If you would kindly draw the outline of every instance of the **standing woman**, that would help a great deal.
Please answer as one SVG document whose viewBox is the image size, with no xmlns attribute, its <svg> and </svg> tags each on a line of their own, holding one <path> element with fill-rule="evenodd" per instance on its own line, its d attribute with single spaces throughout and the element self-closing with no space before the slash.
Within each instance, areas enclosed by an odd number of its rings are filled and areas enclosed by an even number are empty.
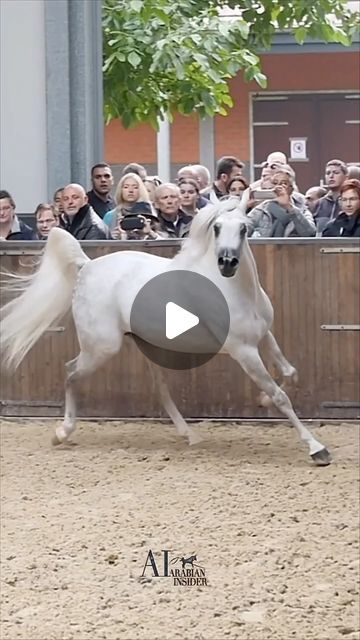
<svg viewBox="0 0 360 640">
<path fill-rule="evenodd" d="M 340 201 L 341 211 L 335 219 L 328 222 L 322 233 L 322 236 L 329 237 L 360 237 L 360 181 L 356 179 L 351 179 L 343 182 L 340 191 Z"/>
<path fill-rule="evenodd" d="M 184 213 L 193 217 L 197 214 L 199 210 L 197 207 L 197 201 L 199 197 L 199 186 L 196 180 L 189 178 L 180 179 L 178 186 L 180 190 L 180 208 Z"/>
<path fill-rule="evenodd" d="M 232 179 L 227 186 L 227 193 L 232 196 L 235 196 L 241 199 L 244 192 L 249 186 L 246 180 L 241 176 L 239 176 Z"/>
<path fill-rule="evenodd" d="M 129 216 L 136 216 L 141 215 L 156 219 L 156 213 L 150 201 L 148 192 L 141 178 L 136 173 L 127 173 L 120 179 L 115 192 L 115 196 L 116 208 L 106 214 L 103 219 L 105 224 L 109 227 L 112 239 L 120 239 L 122 234 L 121 223 L 124 217 Z"/>
</svg>

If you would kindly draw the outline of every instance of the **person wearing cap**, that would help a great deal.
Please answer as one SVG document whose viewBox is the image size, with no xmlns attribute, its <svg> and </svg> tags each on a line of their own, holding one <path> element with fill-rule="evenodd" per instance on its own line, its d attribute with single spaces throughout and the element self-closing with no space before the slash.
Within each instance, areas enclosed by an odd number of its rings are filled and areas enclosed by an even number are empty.
<svg viewBox="0 0 360 640">
<path fill-rule="evenodd" d="M 342 160 L 334 159 L 327 162 L 325 170 L 325 181 L 328 191 L 326 195 L 319 200 L 315 220 L 318 232 L 321 233 L 329 221 L 335 219 L 341 211 L 340 193 L 342 185 L 347 178 L 348 172 L 347 165 Z"/>
<path fill-rule="evenodd" d="M 216 179 L 211 186 L 201 192 L 201 195 L 206 197 L 212 204 L 217 204 L 222 197 L 227 195 L 227 189 L 228 185 L 233 178 L 241 176 L 244 165 L 239 159 L 233 156 L 222 156 L 217 163 L 215 175 L 216 175 Z"/>
<path fill-rule="evenodd" d="M 155 229 L 158 223 L 158 215 L 151 203 L 148 191 L 142 180 L 138 174 L 130 172 L 122 176 L 116 188 L 115 195 L 116 208 L 106 214 L 104 218 L 104 223 L 110 228 L 111 239 L 158 239 L 159 235 Z M 140 218 L 144 227 L 127 230 L 121 228 L 122 221 L 127 217 Z"/>
<path fill-rule="evenodd" d="M 255 237 L 311 237 L 316 235 L 316 229 L 312 214 L 306 207 L 304 203 L 298 203 L 294 196 L 294 173 L 290 167 L 286 165 L 282 165 L 272 177 L 272 186 L 274 190 L 274 199 L 266 200 L 259 204 L 250 211 L 247 216 L 248 235 Z"/>
<path fill-rule="evenodd" d="M 262 163 L 262 171 L 260 179 L 250 184 L 249 188 L 243 193 L 242 201 L 247 211 L 260 203 L 254 199 L 254 194 L 256 191 L 267 190 L 271 188 L 272 178 L 278 170 L 284 167 L 292 173 L 293 181 L 293 190 L 292 197 L 294 198 L 298 205 L 305 205 L 305 196 L 299 192 L 296 181 L 295 171 L 287 163 L 286 155 L 282 152 L 275 151 L 269 154 L 265 162 Z"/>
<path fill-rule="evenodd" d="M 274 171 L 278 169 L 280 165 L 285 165 L 287 162 L 287 156 L 282 152 L 276 151 L 270 153 L 265 161 L 261 163 L 262 170 L 260 178 L 249 185 L 249 186 L 244 192 L 242 198 L 243 205 L 247 208 L 252 208 L 257 204 L 253 197 L 254 192 L 258 190 L 266 190 L 271 188 L 271 179 Z"/>
</svg>

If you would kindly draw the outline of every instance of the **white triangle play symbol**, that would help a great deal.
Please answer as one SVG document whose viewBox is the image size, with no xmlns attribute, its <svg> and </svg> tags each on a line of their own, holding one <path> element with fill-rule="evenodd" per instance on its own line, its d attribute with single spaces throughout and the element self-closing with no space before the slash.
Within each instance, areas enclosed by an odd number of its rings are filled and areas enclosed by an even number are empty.
<svg viewBox="0 0 360 640">
<path fill-rule="evenodd" d="M 172 302 L 168 302 L 166 305 L 166 338 L 171 340 L 177 337 L 199 324 L 199 318 L 195 315 L 178 305 Z"/>
</svg>

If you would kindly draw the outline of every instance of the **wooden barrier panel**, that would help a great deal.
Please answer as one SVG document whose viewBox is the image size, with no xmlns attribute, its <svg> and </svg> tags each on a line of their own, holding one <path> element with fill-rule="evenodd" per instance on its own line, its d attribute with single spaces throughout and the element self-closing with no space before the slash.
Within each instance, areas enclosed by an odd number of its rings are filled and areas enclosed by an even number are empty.
<svg viewBox="0 0 360 640">
<path fill-rule="evenodd" d="M 353 419 L 360 414 L 360 345 L 359 244 L 350 240 L 317 239 L 253 240 L 251 245 L 258 266 L 260 281 L 272 300 L 275 312 L 274 332 L 283 352 L 299 371 L 299 386 L 290 394 L 297 412 L 304 418 Z M 2 370 L 1 389 L 1 414 L 9 416 L 61 416 L 63 411 L 64 362 L 77 355 L 77 339 L 70 314 L 55 330 L 48 332 L 31 351 L 15 374 L 9 376 Z M 185 417 L 243 418 L 278 417 L 277 413 L 258 407 L 258 390 L 230 357 L 218 355 L 201 368 L 181 372 L 169 371 L 168 380 L 173 397 Z M 92 376 L 78 384 L 78 410 L 81 417 L 157 417 L 163 415 L 144 358 L 131 339 L 127 338 L 121 352 Z M 1 244 L 1 271 L 30 272 L 42 248 L 42 243 L 12 243 Z M 170 257 L 178 250 L 179 241 L 144 242 L 125 242 L 83 243 L 83 248 L 91 258 L 124 249 L 144 250 Z"/>
</svg>

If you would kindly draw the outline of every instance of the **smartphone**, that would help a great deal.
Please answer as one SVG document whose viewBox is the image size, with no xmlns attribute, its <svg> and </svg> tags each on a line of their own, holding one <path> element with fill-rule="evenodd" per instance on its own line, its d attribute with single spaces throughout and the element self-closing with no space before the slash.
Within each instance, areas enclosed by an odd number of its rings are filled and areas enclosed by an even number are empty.
<svg viewBox="0 0 360 640">
<path fill-rule="evenodd" d="M 122 230 L 127 231 L 141 229 L 143 229 L 145 225 L 145 220 L 142 218 L 138 216 L 125 216 L 120 225 Z"/>
<path fill-rule="evenodd" d="M 255 190 L 252 194 L 253 199 L 258 200 L 267 200 L 276 198 L 276 195 L 274 190 L 270 189 L 266 189 L 262 190 Z"/>
</svg>

